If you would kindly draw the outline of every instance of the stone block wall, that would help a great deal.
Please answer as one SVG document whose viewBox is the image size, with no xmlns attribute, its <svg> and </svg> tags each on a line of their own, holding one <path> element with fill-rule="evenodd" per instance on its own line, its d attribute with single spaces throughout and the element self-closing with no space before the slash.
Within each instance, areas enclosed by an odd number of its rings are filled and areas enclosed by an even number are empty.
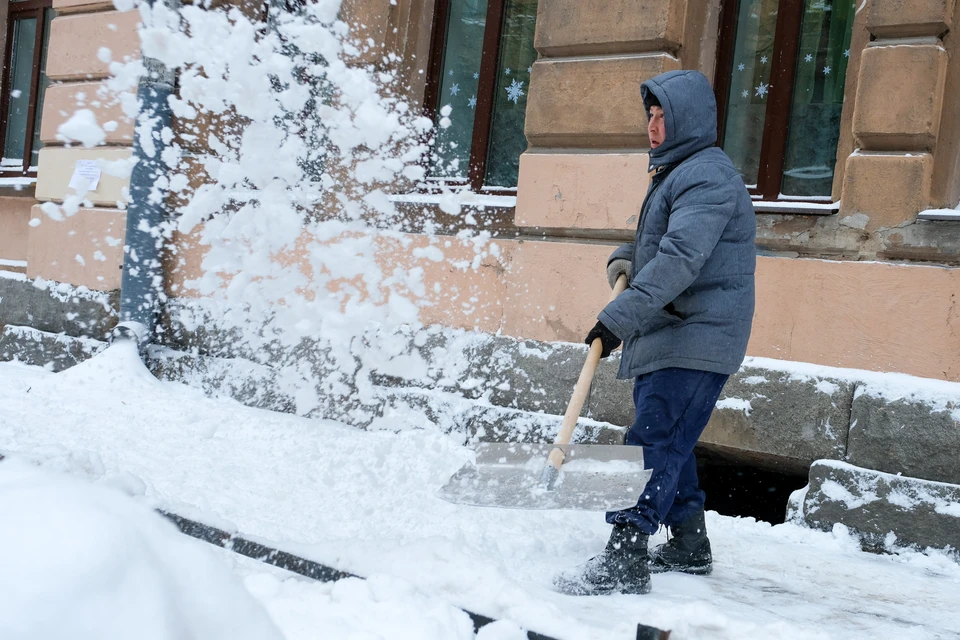
<svg viewBox="0 0 960 640">
<path fill-rule="evenodd" d="M 594 237 L 597 230 L 620 230 L 626 233 L 633 228 L 648 184 L 646 119 L 639 93 L 640 83 L 656 75 L 674 69 L 697 68 L 713 76 L 712 48 L 701 43 L 715 43 L 720 4 L 715 0 L 603 0 L 587 3 L 570 0 L 541 0 L 538 7 L 535 46 L 540 56 L 533 66 L 524 131 L 531 147 L 521 156 L 516 221 L 521 230 L 531 227 L 554 230 L 568 237 Z M 616 193 L 615 205 L 599 193 Z"/>
</svg>

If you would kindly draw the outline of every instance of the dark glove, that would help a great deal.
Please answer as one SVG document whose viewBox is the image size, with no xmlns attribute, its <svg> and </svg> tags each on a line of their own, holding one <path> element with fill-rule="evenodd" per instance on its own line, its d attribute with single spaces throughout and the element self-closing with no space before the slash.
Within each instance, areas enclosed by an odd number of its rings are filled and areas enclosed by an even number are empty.
<svg viewBox="0 0 960 640">
<path fill-rule="evenodd" d="M 612 351 L 621 345 L 621 339 L 609 330 L 602 322 L 598 321 L 594 327 L 588 334 L 585 341 L 586 345 L 591 345 L 595 339 L 600 338 L 602 345 L 601 359 L 609 356 Z"/>
</svg>

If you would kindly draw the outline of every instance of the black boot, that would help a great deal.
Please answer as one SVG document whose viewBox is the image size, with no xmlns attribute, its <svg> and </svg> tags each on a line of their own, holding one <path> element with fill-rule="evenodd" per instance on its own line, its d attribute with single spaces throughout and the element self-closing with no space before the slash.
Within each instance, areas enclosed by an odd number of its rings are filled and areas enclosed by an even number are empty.
<svg viewBox="0 0 960 640">
<path fill-rule="evenodd" d="M 650 570 L 654 573 L 677 571 L 695 575 L 709 575 L 712 571 L 712 556 L 710 544 L 706 534 L 704 511 L 702 510 L 679 525 L 669 528 L 673 537 L 665 544 L 659 545 L 650 551 Z"/>
<path fill-rule="evenodd" d="M 592 558 L 569 574 L 563 574 L 554 579 L 554 585 L 563 593 L 570 595 L 602 595 L 616 592 L 627 594 L 648 594 L 651 588 L 647 549 L 648 536 L 632 525 L 614 525 L 614 526 L 609 540 L 604 551 L 599 555 Z"/>
</svg>

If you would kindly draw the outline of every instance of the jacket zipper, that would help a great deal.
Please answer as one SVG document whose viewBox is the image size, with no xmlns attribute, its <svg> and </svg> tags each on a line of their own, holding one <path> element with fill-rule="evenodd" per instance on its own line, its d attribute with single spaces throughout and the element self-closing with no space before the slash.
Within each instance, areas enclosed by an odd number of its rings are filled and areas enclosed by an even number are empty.
<svg viewBox="0 0 960 640">
<path fill-rule="evenodd" d="M 649 208 L 652 197 L 661 184 L 663 179 L 669 171 L 667 167 L 662 167 L 653 174 L 651 181 L 651 185 L 645 198 L 641 208 L 641 214 L 636 233 L 635 240 L 635 247 L 639 248 L 642 231 Z M 635 261 L 631 260 L 631 281 L 636 275 L 636 268 Z"/>
</svg>

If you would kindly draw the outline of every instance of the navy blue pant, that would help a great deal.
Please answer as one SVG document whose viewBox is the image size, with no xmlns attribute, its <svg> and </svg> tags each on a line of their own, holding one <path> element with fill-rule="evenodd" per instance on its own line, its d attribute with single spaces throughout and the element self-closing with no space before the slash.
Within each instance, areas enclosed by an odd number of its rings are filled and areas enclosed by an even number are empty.
<svg viewBox="0 0 960 640">
<path fill-rule="evenodd" d="M 694 448 L 706 425 L 727 379 L 728 375 L 688 369 L 667 368 L 636 377 L 634 388 L 636 419 L 625 437 L 625 445 L 643 446 L 645 467 L 652 470 L 652 475 L 636 506 L 630 509 L 606 513 L 607 523 L 632 524 L 648 534 L 656 533 L 661 523 L 671 527 L 680 524 L 704 507 L 705 493 L 699 489 Z"/>
</svg>

